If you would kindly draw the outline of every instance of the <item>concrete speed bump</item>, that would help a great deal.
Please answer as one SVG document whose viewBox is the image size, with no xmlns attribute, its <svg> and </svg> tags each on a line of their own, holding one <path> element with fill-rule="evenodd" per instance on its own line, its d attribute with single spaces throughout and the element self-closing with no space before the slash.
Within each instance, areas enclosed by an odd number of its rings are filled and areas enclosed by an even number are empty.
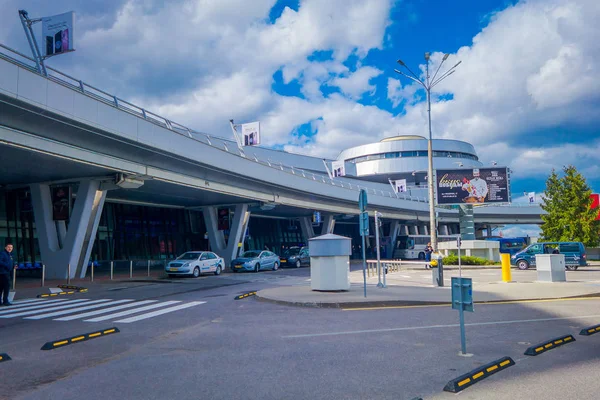
<svg viewBox="0 0 600 400">
<path fill-rule="evenodd" d="M 235 297 L 235 300 L 238 300 L 249 297 L 250 296 L 256 295 L 257 292 L 256 291 L 252 291 L 252 292 L 245 293 L 241 295 Z"/>
<path fill-rule="evenodd" d="M 87 292 L 88 290 L 87 288 L 83 287 L 68 285 L 57 285 L 58 288 L 70 290 L 74 290 L 80 292 Z"/>
<path fill-rule="evenodd" d="M 525 351 L 524 355 L 535 356 L 545 352 L 552 349 L 575 341 L 575 338 L 571 335 L 566 335 L 544 342 L 540 343 L 536 345 L 530 347 Z"/>
<path fill-rule="evenodd" d="M 9 354 L 4 353 L 0 353 L 0 362 L 3 362 L 11 360 L 11 357 L 7 355 Z"/>
<path fill-rule="evenodd" d="M 459 392 L 478 382 L 479 382 L 486 378 L 515 364 L 515 362 L 509 357 L 504 357 L 497 360 L 477 368 L 468 373 L 463 375 L 448 382 L 444 388 L 444 391 L 455 393 Z"/>
<path fill-rule="evenodd" d="M 87 288 L 83 287 L 68 285 L 57 285 L 58 291 L 49 288 L 52 293 L 48 294 L 43 294 L 37 295 L 37 298 L 42 298 L 55 297 L 67 295 L 71 295 L 77 293 L 84 293 L 89 292 Z"/>
<path fill-rule="evenodd" d="M 107 328 L 108 329 L 98 330 L 93 332 L 55 341 L 47 342 L 42 346 L 41 350 L 51 350 L 68 345 L 85 341 L 100 337 L 109 335 L 120 332 L 117 327 Z"/>
<path fill-rule="evenodd" d="M 62 296 L 67 295 L 71 295 L 80 292 L 72 291 L 64 291 L 60 292 L 47 294 L 43 294 L 37 295 L 37 298 L 45 298 Z"/>
<path fill-rule="evenodd" d="M 600 333 L 600 325 L 593 325 L 595 326 L 588 327 L 581 330 L 580 335 L 587 336 L 594 335 L 592 334 Z"/>
</svg>

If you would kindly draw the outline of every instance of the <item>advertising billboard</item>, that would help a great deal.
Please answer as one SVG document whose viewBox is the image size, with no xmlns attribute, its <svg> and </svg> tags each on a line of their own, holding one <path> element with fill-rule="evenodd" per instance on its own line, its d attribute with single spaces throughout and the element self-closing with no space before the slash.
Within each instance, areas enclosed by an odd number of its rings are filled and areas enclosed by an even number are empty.
<svg viewBox="0 0 600 400">
<path fill-rule="evenodd" d="M 345 167 L 345 163 L 342 159 L 342 161 L 333 161 L 332 164 L 332 171 L 333 177 L 341 177 L 346 175 Z"/>
<path fill-rule="evenodd" d="M 53 187 L 51 192 L 52 196 L 53 216 L 53 221 L 65 221 L 70 218 L 71 204 L 71 190 L 70 186 L 59 186 L 57 187 Z"/>
<path fill-rule="evenodd" d="M 43 47 L 45 50 L 44 55 L 47 57 L 60 54 L 74 50 L 73 31 L 73 26 L 74 12 L 68 12 L 63 14 L 42 18 L 42 39 Z"/>
<path fill-rule="evenodd" d="M 242 124 L 242 132 L 243 136 L 244 146 L 254 146 L 260 144 L 260 122 L 253 122 L 251 123 Z"/>
<path fill-rule="evenodd" d="M 497 203 L 506 203 L 510 202 L 510 195 L 508 177 L 508 169 L 505 167 L 486 168 L 441 170 L 436 170 L 436 182 L 437 204 L 474 204 Z"/>
</svg>

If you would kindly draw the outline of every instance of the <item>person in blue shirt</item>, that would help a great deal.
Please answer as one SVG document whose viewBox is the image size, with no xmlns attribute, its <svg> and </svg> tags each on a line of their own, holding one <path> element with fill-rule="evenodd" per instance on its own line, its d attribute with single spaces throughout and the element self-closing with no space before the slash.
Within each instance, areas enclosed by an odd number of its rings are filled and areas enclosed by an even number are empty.
<svg viewBox="0 0 600 400">
<path fill-rule="evenodd" d="M 427 269 L 431 268 L 431 264 L 432 254 L 434 250 L 430 243 L 429 242 L 425 248 L 425 257 L 426 263 L 425 268 Z"/>
<path fill-rule="evenodd" d="M 9 242 L 5 245 L 5 249 L 0 253 L 0 293 L 2 301 L 1 305 L 8 306 L 13 304 L 9 302 L 8 298 L 10 287 L 10 276 L 11 272 L 16 266 L 14 262 L 12 257 L 13 245 Z"/>
</svg>

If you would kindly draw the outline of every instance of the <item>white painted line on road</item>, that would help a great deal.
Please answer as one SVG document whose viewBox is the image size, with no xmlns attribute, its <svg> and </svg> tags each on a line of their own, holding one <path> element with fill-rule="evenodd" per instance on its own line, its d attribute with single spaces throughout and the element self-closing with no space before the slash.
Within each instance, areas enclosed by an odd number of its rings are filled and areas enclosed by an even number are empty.
<svg viewBox="0 0 600 400">
<path fill-rule="evenodd" d="M 15 300 L 11 303 L 13 303 L 13 305 L 18 305 L 28 303 L 30 303 L 42 301 L 46 301 L 46 299 L 44 298 L 32 298 L 34 299 L 29 299 Z"/>
<path fill-rule="evenodd" d="M 78 314 L 65 317 L 54 319 L 56 321 L 68 321 L 72 320 L 85 318 L 96 315 L 102 314 L 106 314 L 106 313 L 123 309 L 128 308 L 140 306 L 145 304 L 154 303 L 158 300 L 145 300 L 141 301 L 127 304 L 94 311 L 81 314 Z"/>
<path fill-rule="evenodd" d="M 123 299 L 125 300 L 110 301 L 110 302 L 92 305 L 87 305 L 90 303 L 86 303 L 83 307 L 74 308 L 66 310 L 59 311 L 41 314 L 29 317 L 23 319 L 30 319 L 35 320 L 53 317 L 63 315 L 75 313 L 91 309 L 95 309 L 108 306 L 109 305 L 114 305 L 134 301 L 133 299 Z"/>
<path fill-rule="evenodd" d="M 282 336 L 282 338 L 298 338 L 321 337 L 330 336 L 349 335 L 360 334 L 381 333 L 401 331 L 447 328 L 455 328 L 461 326 L 458 324 L 448 324 L 446 325 L 416 326 L 412 327 L 391 328 L 367 330 L 347 331 L 324 333 L 306 334 Z M 484 326 L 510 324 L 525 323 L 570 320 L 578 318 L 582 319 L 595 318 L 600 318 L 600 315 L 589 315 L 587 316 L 557 317 L 553 318 L 533 319 L 523 320 L 497 321 L 490 322 L 470 323 L 466 323 L 465 326 Z"/>
<path fill-rule="evenodd" d="M 46 300 L 45 299 L 43 303 L 36 302 L 34 303 L 14 304 L 7 309 L 0 312 L 0 314 L 18 310 L 31 309 L 34 307 L 46 307 L 47 304 L 51 304 L 53 303 L 69 301 L 68 299 L 64 298 L 60 299 L 52 300 Z"/>
<path fill-rule="evenodd" d="M 401 277 L 407 278 L 411 278 L 411 276 L 405 275 L 398 275 Z"/>
<path fill-rule="evenodd" d="M 87 299 L 81 299 L 73 300 L 61 299 L 55 301 L 58 303 L 54 303 L 54 301 L 50 301 L 41 305 L 29 305 L 23 306 L 16 308 L 10 307 L 10 309 L 4 311 L 0 311 L 0 315 L 13 314 L 11 313 L 21 312 L 27 310 L 45 309 L 51 307 L 68 304 L 79 303 L 84 302 L 89 300 Z M 51 302 L 54 304 L 49 304 Z"/>
<path fill-rule="evenodd" d="M 165 309 L 160 310 L 136 316 L 121 320 L 115 321 L 117 323 L 129 323 L 138 321 L 154 317 L 160 315 L 176 311 L 187 308 L 206 303 L 202 301 L 196 301 L 187 303 Z"/>
<path fill-rule="evenodd" d="M 40 310 L 32 310 L 34 311 L 19 312 L 15 314 L 1 315 L 0 318 L 11 318 L 25 316 L 32 315 L 36 314 L 40 312 Z M 50 307 L 42 311 L 56 311 L 64 309 L 72 308 L 82 306 L 79 303 L 75 304 L 72 303 L 68 305 L 62 305 L 58 307 Z M 86 304 L 92 304 L 110 301 L 110 299 L 99 299 L 101 300 L 87 301 Z"/>
<path fill-rule="evenodd" d="M 131 310 L 125 311 L 118 313 L 86 320 L 83 322 L 98 322 L 116 318 L 136 313 L 153 309 L 178 303 L 181 303 L 181 301 L 168 301 L 160 303 L 149 305 L 144 307 L 138 308 Z"/>
</svg>

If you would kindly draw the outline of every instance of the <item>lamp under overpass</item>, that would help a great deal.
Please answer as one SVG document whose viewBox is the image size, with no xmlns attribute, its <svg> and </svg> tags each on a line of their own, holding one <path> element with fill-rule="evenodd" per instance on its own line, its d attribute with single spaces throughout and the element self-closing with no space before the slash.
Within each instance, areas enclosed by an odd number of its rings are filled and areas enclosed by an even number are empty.
<svg viewBox="0 0 600 400">
<path fill-rule="evenodd" d="M 137 189 L 144 185 L 144 180 L 135 177 L 127 176 L 121 173 L 115 177 L 115 183 L 119 188 L 124 189 Z"/>
</svg>

